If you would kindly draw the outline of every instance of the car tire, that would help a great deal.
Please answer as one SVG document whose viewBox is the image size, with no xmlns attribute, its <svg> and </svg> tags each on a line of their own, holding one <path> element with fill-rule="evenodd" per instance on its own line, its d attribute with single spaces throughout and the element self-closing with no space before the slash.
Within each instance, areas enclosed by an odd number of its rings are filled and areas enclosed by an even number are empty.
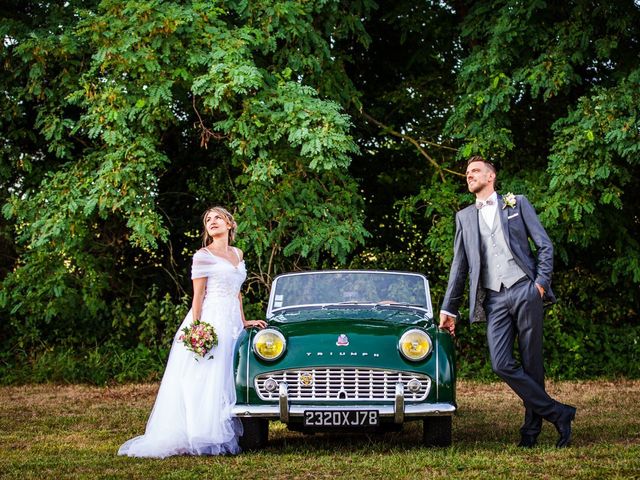
<svg viewBox="0 0 640 480">
<path fill-rule="evenodd" d="M 427 417 L 423 419 L 423 445 L 429 447 L 447 447 L 452 445 L 452 416 L 435 416 L 433 417 Z"/>
<path fill-rule="evenodd" d="M 259 450 L 265 447 L 268 441 L 269 422 L 267 419 L 257 418 L 241 418 L 243 429 L 243 433 L 239 440 L 239 444 L 243 450 Z"/>
</svg>

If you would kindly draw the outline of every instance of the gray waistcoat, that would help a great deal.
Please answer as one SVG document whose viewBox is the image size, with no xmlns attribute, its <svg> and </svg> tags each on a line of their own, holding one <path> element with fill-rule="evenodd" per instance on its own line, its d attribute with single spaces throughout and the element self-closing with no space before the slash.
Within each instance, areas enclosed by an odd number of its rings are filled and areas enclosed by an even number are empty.
<svg viewBox="0 0 640 480">
<path fill-rule="evenodd" d="M 480 213 L 478 214 L 479 228 L 481 242 L 481 255 L 482 265 L 480 282 L 483 287 L 498 292 L 503 284 L 508 289 L 525 275 L 525 274 L 515 261 L 511 252 L 506 243 L 502 228 L 501 222 L 498 216 L 498 209 L 494 218 L 492 228 L 489 227 Z"/>
</svg>

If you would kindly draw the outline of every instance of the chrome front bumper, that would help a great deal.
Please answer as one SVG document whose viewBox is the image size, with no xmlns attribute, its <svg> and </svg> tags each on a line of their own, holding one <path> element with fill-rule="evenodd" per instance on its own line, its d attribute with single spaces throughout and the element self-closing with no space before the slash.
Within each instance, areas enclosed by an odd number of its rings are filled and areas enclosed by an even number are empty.
<svg viewBox="0 0 640 480">
<path fill-rule="evenodd" d="M 443 416 L 452 415 L 456 410 L 455 405 L 448 403 L 437 403 L 405 404 L 403 385 L 399 382 L 396 386 L 394 405 L 377 405 L 373 404 L 359 405 L 344 405 L 340 404 L 330 405 L 317 405 L 311 404 L 291 405 L 288 396 L 288 385 L 282 382 L 279 386 L 279 400 L 277 405 L 236 405 L 233 410 L 233 415 L 237 417 L 247 417 L 266 418 L 274 420 L 279 420 L 288 424 L 291 418 L 302 417 L 306 410 L 377 410 L 380 417 L 391 417 L 396 425 L 404 422 L 405 417 Z"/>
</svg>

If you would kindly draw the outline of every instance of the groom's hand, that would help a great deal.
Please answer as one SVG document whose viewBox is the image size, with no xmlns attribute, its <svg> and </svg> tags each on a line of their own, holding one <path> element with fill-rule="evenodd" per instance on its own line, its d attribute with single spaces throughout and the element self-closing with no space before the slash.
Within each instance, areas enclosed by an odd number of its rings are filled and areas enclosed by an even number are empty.
<svg viewBox="0 0 640 480">
<path fill-rule="evenodd" d="M 451 336 L 455 336 L 455 317 L 442 312 L 440 314 L 440 321 L 439 328 L 445 330 L 449 332 Z"/>
</svg>

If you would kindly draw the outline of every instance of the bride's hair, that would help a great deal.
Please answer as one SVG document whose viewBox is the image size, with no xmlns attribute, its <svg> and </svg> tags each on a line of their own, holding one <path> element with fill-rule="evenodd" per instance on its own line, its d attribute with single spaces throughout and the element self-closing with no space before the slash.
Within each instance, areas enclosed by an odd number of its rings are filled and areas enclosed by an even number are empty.
<svg viewBox="0 0 640 480">
<path fill-rule="evenodd" d="M 222 216 L 231 227 L 228 232 L 228 236 L 229 244 L 232 244 L 235 239 L 236 234 L 237 224 L 234 219 L 233 215 L 226 209 L 220 206 L 214 206 L 206 210 L 202 216 L 203 231 L 202 235 L 203 243 L 203 247 L 207 247 L 209 245 L 213 242 L 213 238 L 208 234 L 206 226 L 206 221 L 207 215 L 211 212 L 215 212 Z"/>
</svg>

